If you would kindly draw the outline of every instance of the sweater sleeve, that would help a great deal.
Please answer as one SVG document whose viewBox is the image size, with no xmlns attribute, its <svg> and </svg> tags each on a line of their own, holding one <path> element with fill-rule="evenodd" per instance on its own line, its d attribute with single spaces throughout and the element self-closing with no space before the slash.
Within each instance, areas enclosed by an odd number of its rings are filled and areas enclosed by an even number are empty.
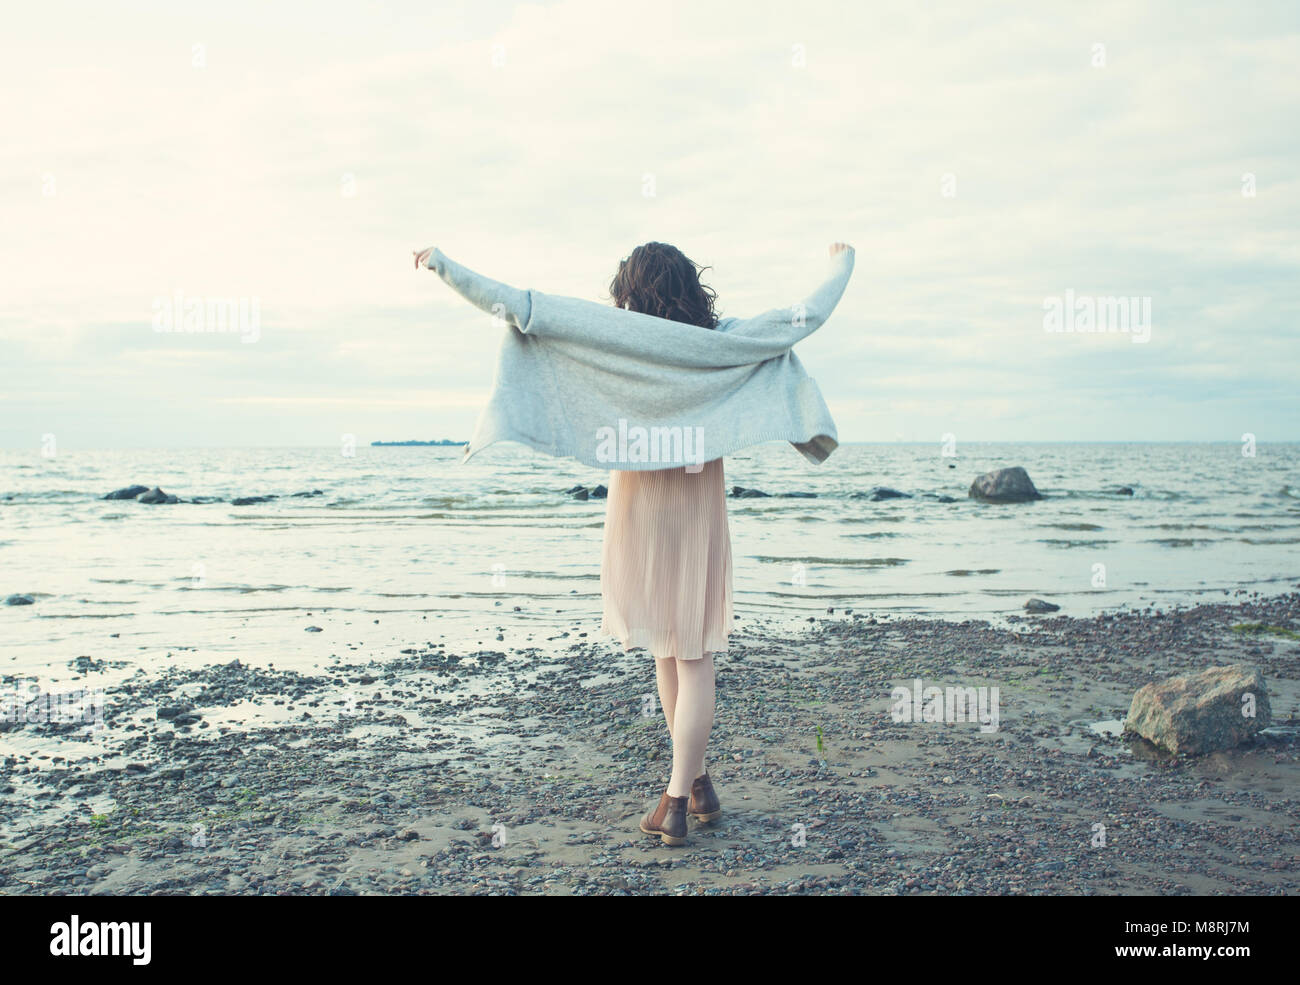
<svg viewBox="0 0 1300 985">
<path fill-rule="evenodd" d="M 829 258 L 830 273 L 820 286 L 803 300 L 793 305 L 769 310 L 755 317 L 744 319 L 728 319 L 718 325 L 720 329 L 732 334 L 756 338 L 780 337 L 789 339 L 791 345 L 812 333 L 827 320 L 843 295 L 854 267 L 855 251 L 851 247 Z"/>
<path fill-rule="evenodd" d="M 512 287 L 479 274 L 449 259 L 439 250 L 434 248 L 426 263 L 427 268 L 434 271 L 460 295 L 480 309 L 500 318 L 520 331 L 526 330 L 531 314 L 531 292 Z"/>
</svg>

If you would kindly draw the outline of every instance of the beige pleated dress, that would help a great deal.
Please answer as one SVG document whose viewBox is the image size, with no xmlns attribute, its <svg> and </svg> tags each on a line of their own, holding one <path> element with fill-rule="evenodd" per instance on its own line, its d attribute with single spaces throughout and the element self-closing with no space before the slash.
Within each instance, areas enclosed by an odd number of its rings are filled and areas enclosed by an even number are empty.
<svg viewBox="0 0 1300 985">
<path fill-rule="evenodd" d="M 699 659 L 707 653 L 725 652 L 733 618 L 732 563 L 722 458 L 706 463 L 700 472 L 687 472 L 685 467 L 646 471 L 610 471 L 602 553 L 601 584 L 603 603 L 602 633 L 616 636 L 626 650 L 645 648 L 656 658 Z"/>
</svg>

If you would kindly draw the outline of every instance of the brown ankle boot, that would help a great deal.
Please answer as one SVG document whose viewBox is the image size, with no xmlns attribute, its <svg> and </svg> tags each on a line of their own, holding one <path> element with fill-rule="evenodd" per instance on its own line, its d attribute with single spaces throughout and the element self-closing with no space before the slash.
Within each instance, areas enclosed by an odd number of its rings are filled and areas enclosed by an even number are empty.
<svg viewBox="0 0 1300 985">
<path fill-rule="evenodd" d="M 719 802 L 707 772 L 693 780 L 687 813 L 694 815 L 699 822 L 706 823 L 711 822 L 720 818 L 722 814 Z"/>
<path fill-rule="evenodd" d="M 644 833 L 661 836 L 662 843 L 673 846 L 678 846 L 686 844 L 687 824 L 686 818 L 688 797 L 670 797 L 666 791 L 660 798 L 657 808 L 643 816 L 640 823 L 640 830 Z"/>
</svg>

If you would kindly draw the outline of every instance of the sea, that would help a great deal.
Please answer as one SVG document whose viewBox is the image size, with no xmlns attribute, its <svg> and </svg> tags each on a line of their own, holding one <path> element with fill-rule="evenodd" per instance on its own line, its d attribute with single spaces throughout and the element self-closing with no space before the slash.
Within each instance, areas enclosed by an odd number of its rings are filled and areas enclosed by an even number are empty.
<svg viewBox="0 0 1300 985">
<path fill-rule="evenodd" d="M 438 641 L 463 651 L 561 646 L 599 638 L 603 499 L 576 500 L 567 489 L 607 483 L 609 474 L 512 445 L 493 446 L 464 464 L 460 446 L 63 450 L 47 458 L 40 449 L 0 451 L 0 599 L 27 594 L 33 605 L 0 605 L 0 676 L 55 677 L 85 656 L 123 669 L 241 661 L 309 671 L 331 661 L 382 659 L 412 645 Z M 769 442 L 725 459 L 726 485 L 761 490 L 767 497 L 728 498 L 737 624 L 795 627 L 813 617 L 866 616 L 1006 620 L 1033 598 L 1048 600 L 1069 616 L 1220 601 L 1251 592 L 1282 594 L 1300 584 L 1300 445 L 1212 443 L 844 444 L 822 465 L 810 464 L 788 444 Z M 1006 465 L 1024 467 L 1044 498 L 1032 503 L 993 505 L 967 497 L 974 477 Z M 156 486 L 184 501 L 169 505 L 103 499 L 106 493 L 133 484 Z M 873 500 L 877 486 L 907 495 Z M 232 506 L 239 497 L 274 497 L 265 502 Z"/>
</svg>

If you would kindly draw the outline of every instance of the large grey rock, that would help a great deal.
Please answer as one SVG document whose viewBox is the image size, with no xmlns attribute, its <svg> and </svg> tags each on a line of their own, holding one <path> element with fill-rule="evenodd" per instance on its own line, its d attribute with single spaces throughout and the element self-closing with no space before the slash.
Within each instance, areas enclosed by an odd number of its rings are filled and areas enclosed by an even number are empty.
<svg viewBox="0 0 1300 985">
<path fill-rule="evenodd" d="M 9 606 L 14 606 L 31 605 L 35 603 L 35 599 L 32 596 L 23 594 L 13 594 L 4 599 L 5 604 Z"/>
<path fill-rule="evenodd" d="M 993 503 L 1015 503 L 1035 500 L 1043 498 L 1030 479 L 1025 469 L 1021 467 L 1013 467 L 994 470 L 976 478 L 973 482 L 968 493 L 969 497 Z"/>
<path fill-rule="evenodd" d="M 1233 748 L 1249 740 L 1271 722 L 1271 709 L 1264 679 L 1259 669 L 1243 664 L 1207 668 L 1199 673 L 1177 676 L 1145 685 L 1135 693 L 1126 721 L 1125 729 L 1175 754 L 1199 754 Z"/>
<path fill-rule="evenodd" d="M 111 492 L 103 497 L 104 500 L 119 500 L 134 499 L 141 494 L 149 492 L 148 487 L 141 485 L 132 485 Z"/>
</svg>

